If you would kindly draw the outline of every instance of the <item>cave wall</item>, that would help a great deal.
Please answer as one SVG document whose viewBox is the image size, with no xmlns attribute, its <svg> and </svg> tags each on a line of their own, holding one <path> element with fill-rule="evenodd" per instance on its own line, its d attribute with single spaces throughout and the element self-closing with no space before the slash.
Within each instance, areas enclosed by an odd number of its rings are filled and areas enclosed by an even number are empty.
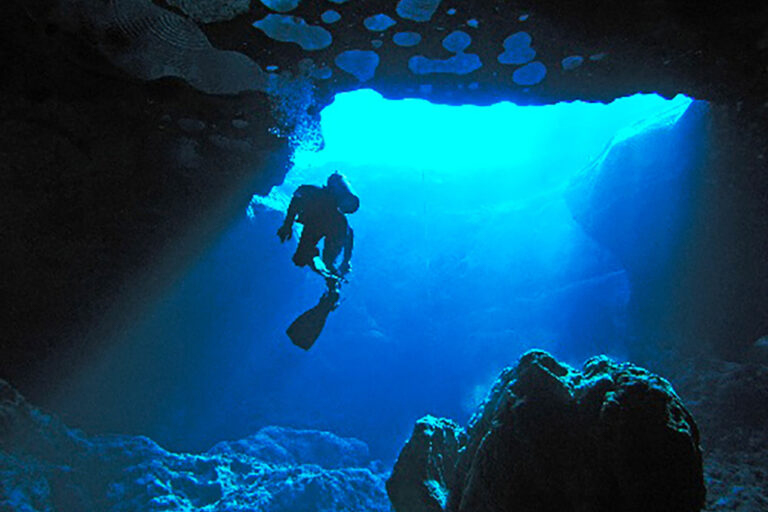
<svg viewBox="0 0 768 512">
<path fill-rule="evenodd" d="M 36 379 L 57 380 L 49 371 L 64 371 L 103 341 L 95 333 L 88 342 L 90 329 L 111 317 L 113 329 L 178 275 L 244 209 L 253 193 L 265 193 L 282 180 L 290 154 L 287 141 L 270 132 L 277 124 L 264 93 L 219 97 L 203 94 L 174 78 L 148 83 L 133 78 L 113 66 L 83 40 L 52 25 L 39 24 L 13 3 L 4 3 L 0 47 L 5 77 L 0 83 L 0 159 L 2 242 L 0 265 L 3 269 L 0 350 L 0 373 L 33 393 Z"/>
<path fill-rule="evenodd" d="M 729 106 L 713 106 L 698 100 L 675 124 L 664 124 L 612 144 L 601 157 L 572 183 L 567 197 L 574 217 L 594 239 L 614 253 L 628 272 L 632 291 L 629 309 L 634 357 L 652 361 L 663 349 L 705 354 L 713 351 L 722 357 L 742 359 L 751 357 L 753 344 L 768 331 L 768 200 L 768 178 L 764 172 L 765 130 L 754 118 L 754 114 Z"/>
<path fill-rule="evenodd" d="M 707 134 L 700 179 L 694 187 L 693 216 L 696 220 L 686 233 L 683 240 L 684 254 L 671 263 L 678 287 L 668 295 L 675 303 L 675 325 L 688 342 L 683 344 L 692 350 L 712 347 L 719 356 L 743 361 L 751 358 L 756 341 L 768 332 L 768 204 L 768 176 L 765 165 L 765 156 L 768 149 L 768 133 L 761 114 L 736 106 L 713 105 L 706 127 Z"/>
</svg>

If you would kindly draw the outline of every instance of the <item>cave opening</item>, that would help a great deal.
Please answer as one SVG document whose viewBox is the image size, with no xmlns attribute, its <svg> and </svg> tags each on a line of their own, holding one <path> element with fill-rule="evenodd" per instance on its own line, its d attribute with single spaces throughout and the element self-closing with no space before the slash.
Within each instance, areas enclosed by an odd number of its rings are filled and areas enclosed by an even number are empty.
<svg viewBox="0 0 768 512">
<path fill-rule="evenodd" d="M 325 147 L 297 147 L 291 172 L 269 196 L 255 196 L 246 212 L 140 320 L 118 335 L 125 339 L 59 389 L 52 401 L 70 422 L 93 431 L 144 433 L 171 450 L 205 450 L 218 440 L 240 438 L 267 424 L 332 431 L 365 440 L 376 458 L 391 462 L 414 419 L 427 411 L 464 421 L 474 409 L 500 370 L 529 348 L 543 348 L 576 365 L 597 352 L 624 358 L 625 315 L 630 289 L 623 263 L 583 231 L 564 200 L 572 181 L 613 144 L 656 126 L 674 124 L 692 104 L 684 95 L 669 101 L 655 95 L 636 95 L 607 104 L 567 103 L 544 107 L 522 107 L 507 103 L 489 107 L 436 105 L 420 100 L 389 101 L 369 89 L 340 95 L 320 116 Z M 348 218 L 355 231 L 353 273 L 343 289 L 341 306 L 332 313 L 316 346 L 306 353 L 291 345 L 284 330 L 297 315 L 315 303 L 325 287 L 321 278 L 291 262 L 296 240 L 281 245 L 275 235 L 291 194 L 300 183 L 321 184 L 336 168 L 346 175 L 362 201 L 360 210 Z"/>
<path fill-rule="evenodd" d="M 322 149 L 316 148 L 314 135 L 305 148 L 300 143 L 284 183 L 265 197 L 255 195 L 247 213 L 256 225 L 284 214 L 293 191 L 303 183 L 322 185 L 333 171 L 342 171 L 362 199 L 362 208 L 349 218 L 356 238 L 352 277 L 343 294 L 345 303 L 331 317 L 314 356 L 324 359 L 328 368 L 303 367 L 301 378 L 329 384 L 330 395 L 350 401 L 335 429 L 361 436 L 352 423 L 372 421 L 356 393 L 343 392 L 351 377 L 357 390 L 393 404 L 398 393 L 384 393 L 366 377 L 372 372 L 405 391 L 423 379 L 435 383 L 412 393 L 414 411 L 442 408 L 450 418 L 470 415 L 500 369 L 530 347 L 546 348 L 576 366 L 594 353 L 608 353 L 619 359 L 625 358 L 626 310 L 631 290 L 624 267 L 611 250 L 592 239 L 574 219 L 565 198 L 571 182 L 614 144 L 660 125 L 674 125 L 693 102 L 682 94 L 669 101 L 657 95 L 635 95 L 606 104 L 578 102 L 531 108 L 504 103 L 484 107 L 439 105 L 423 100 L 387 100 L 373 90 L 360 90 L 340 95 L 321 112 Z M 308 307 L 323 288 L 315 276 L 307 275 L 311 292 L 300 299 Z M 379 433 L 366 441 L 375 447 Z"/>
<path fill-rule="evenodd" d="M 630 291 L 623 266 L 610 249 L 593 240 L 575 219 L 566 200 L 571 184 L 614 145 L 661 125 L 675 125 L 693 101 L 682 94 L 669 101 L 657 95 L 633 95 L 608 104 L 578 102 L 529 107 L 504 102 L 489 106 L 448 106 L 417 99 L 387 100 L 375 91 L 364 89 L 340 94 L 321 113 L 322 148 L 318 150 L 315 136 L 304 145 L 299 141 L 287 179 L 266 197 L 255 195 L 247 213 L 256 223 L 265 209 L 284 213 L 295 189 L 305 183 L 320 185 L 337 169 L 347 177 L 363 201 L 363 207 L 349 219 L 356 231 L 355 272 L 347 291 L 368 318 L 347 318 L 342 307 L 333 323 L 358 326 L 377 343 L 417 336 L 419 343 L 437 348 L 446 338 L 465 339 L 496 354 L 496 361 L 508 361 L 530 346 L 545 347 L 574 364 L 594 353 L 609 353 L 623 359 L 624 316 Z M 345 337 L 341 331 L 328 337 Z"/>
<path fill-rule="evenodd" d="M 415 419 L 427 411 L 462 421 L 474 410 L 500 369 L 531 347 L 542 348 L 575 365 L 598 352 L 625 359 L 625 315 L 631 289 L 621 260 L 590 237 L 574 219 L 565 198 L 574 180 L 613 144 L 662 125 L 673 125 L 687 110 L 692 100 L 681 95 L 670 101 L 655 95 L 636 95 L 607 104 L 575 102 L 542 107 L 521 107 L 507 102 L 490 107 L 437 105 L 421 100 L 384 100 L 377 92 L 362 90 L 341 95 L 320 114 L 324 148 L 298 146 L 287 179 L 267 196 L 255 196 L 244 215 L 136 322 L 117 336 L 125 339 L 58 389 L 51 401 L 70 423 L 94 431 L 144 433 L 171 450 L 205 450 L 219 440 L 241 438 L 267 424 L 314 428 L 363 439 L 377 458 L 390 462 Z M 325 287 L 321 278 L 291 262 L 296 240 L 281 245 L 275 234 L 292 193 L 300 183 L 321 184 L 336 168 L 346 175 L 362 201 L 360 210 L 348 218 L 355 231 L 353 273 L 343 289 L 341 306 L 332 313 L 316 346 L 306 353 L 291 345 L 284 330 L 297 315 L 315 303 Z"/>
</svg>

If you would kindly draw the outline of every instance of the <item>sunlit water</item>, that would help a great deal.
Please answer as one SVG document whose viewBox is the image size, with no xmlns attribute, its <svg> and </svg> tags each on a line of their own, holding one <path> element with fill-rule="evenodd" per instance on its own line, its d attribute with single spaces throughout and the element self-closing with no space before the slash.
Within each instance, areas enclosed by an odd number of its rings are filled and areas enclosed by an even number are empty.
<svg viewBox="0 0 768 512">
<path fill-rule="evenodd" d="M 362 208 L 349 219 L 356 232 L 355 272 L 345 293 L 350 303 L 335 314 L 326 337 L 335 337 L 334 326 L 357 326 L 356 337 L 371 343 L 438 345 L 440 353 L 426 356 L 425 363 L 461 353 L 496 354 L 465 370 L 472 375 L 486 365 L 488 376 L 528 346 L 545 347 L 574 362 L 594 352 L 609 352 L 621 358 L 624 312 L 629 293 L 624 271 L 610 253 L 595 244 L 573 220 L 562 195 L 573 177 L 603 153 L 610 142 L 637 134 L 660 118 L 671 123 L 684 113 L 691 100 L 680 95 L 671 102 L 655 95 L 638 95 L 605 105 L 579 102 L 542 107 L 521 107 L 507 102 L 488 107 L 435 105 L 423 100 L 387 101 L 374 91 L 365 90 L 340 95 L 322 113 L 322 130 L 325 146 L 321 151 L 297 150 L 294 167 L 283 184 L 265 198 L 256 197 L 249 212 L 255 215 L 265 207 L 283 212 L 295 188 L 303 183 L 322 184 L 334 169 L 345 174 L 362 199 Z M 364 325 L 350 314 L 357 309 L 365 309 Z"/>
</svg>

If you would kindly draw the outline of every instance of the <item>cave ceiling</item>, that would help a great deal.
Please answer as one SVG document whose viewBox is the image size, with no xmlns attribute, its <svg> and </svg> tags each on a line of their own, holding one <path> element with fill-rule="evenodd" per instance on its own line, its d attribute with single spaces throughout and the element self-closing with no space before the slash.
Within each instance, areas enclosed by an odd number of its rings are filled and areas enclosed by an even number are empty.
<svg viewBox="0 0 768 512">
<path fill-rule="evenodd" d="M 746 2 L 702 2 L 663 0 L 618 2 L 603 0 L 514 1 L 382 0 L 61 0 L 46 12 L 47 21 L 84 36 L 118 67 L 143 81 L 176 76 L 202 92 L 227 95 L 257 90 L 279 96 L 279 89 L 297 81 L 311 86 L 319 105 L 327 104 L 336 92 L 370 87 L 391 98 L 420 97 L 436 102 L 485 104 L 508 99 L 520 104 L 544 104 L 575 99 L 605 101 L 637 92 L 656 92 L 669 97 L 679 93 L 723 103 L 761 102 L 765 95 L 768 40 L 768 7 Z"/>
</svg>

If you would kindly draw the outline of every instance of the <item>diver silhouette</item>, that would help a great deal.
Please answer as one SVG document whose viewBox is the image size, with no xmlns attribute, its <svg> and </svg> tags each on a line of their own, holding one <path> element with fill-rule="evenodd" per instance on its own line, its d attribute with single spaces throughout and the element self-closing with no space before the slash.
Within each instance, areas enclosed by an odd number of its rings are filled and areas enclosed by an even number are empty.
<svg viewBox="0 0 768 512">
<path fill-rule="evenodd" d="M 354 238 L 354 234 L 345 216 L 359 210 L 359 198 L 354 194 L 345 178 L 337 171 L 329 176 L 325 186 L 302 185 L 294 192 L 284 221 L 277 234 L 282 243 L 292 237 L 294 221 L 304 226 L 292 261 L 299 267 L 308 266 L 314 271 L 325 278 L 328 289 L 316 306 L 304 313 L 292 323 L 287 332 L 294 344 L 308 350 L 316 340 L 323 328 L 329 313 L 337 308 L 340 295 L 340 286 L 351 269 L 351 261 Z M 336 267 L 336 261 L 343 251 L 343 257 L 340 265 Z M 323 239 L 322 258 L 317 247 Z"/>
</svg>

